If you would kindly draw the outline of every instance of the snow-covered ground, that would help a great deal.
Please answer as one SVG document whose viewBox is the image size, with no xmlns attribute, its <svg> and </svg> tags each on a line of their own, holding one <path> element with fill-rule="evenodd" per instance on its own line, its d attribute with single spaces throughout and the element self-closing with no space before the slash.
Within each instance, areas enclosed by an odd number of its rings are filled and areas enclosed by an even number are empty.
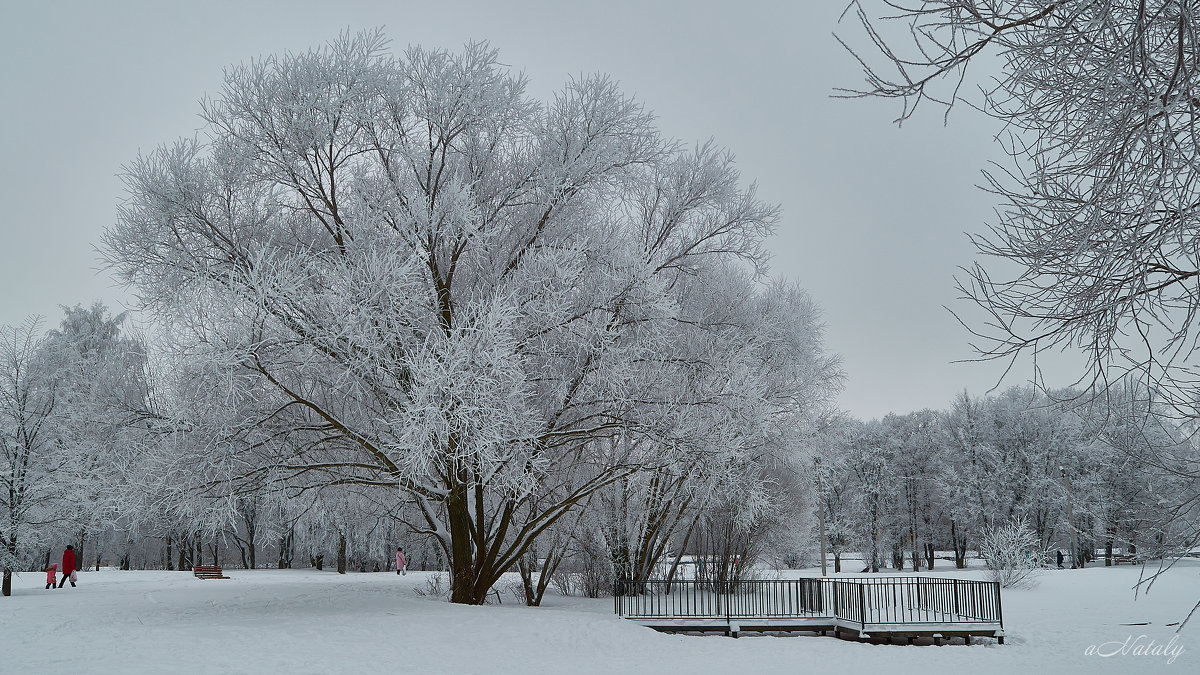
<svg viewBox="0 0 1200 675">
<path fill-rule="evenodd" d="M 725 638 L 659 634 L 612 616 L 612 600 L 550 597 L 545 608 L 525 608 L 508 595 L 500 606 L 464 607 L 417 595 L 431 574 L 337 573 L 308 570 L 227 570 L 231 580 L 199 581 L 186 572 L 109 571 L 81 573 L 78 588 L 44 590 L 44 574 L 24 573 L 15 578 L 13 597 L 0 598 L 0 673 L 491 673 L 614 673 L 695 674 L 863 672 L 910 673 L 1120 673 L 1200 672 L 1200 618 L 1177 635 L 1170 623 L 1181 621 L 1200 594 L 1200 565 L 1193 564 L 1170 571 L 1149 593 L 1136 599 L 1131 590 L 1140 570 L 1129 566 L 1043 573 L 1036 589 L 1003 591 L 1007 645 L 982 638 L 972 645 L 908 646 L 859 643 L 811 636 Z M 1178 655 L 1137 655 L 1151 640 Z M 938 574 L 981 576 L 977 571 L 936 570 Z M 1093 644 L 1111 657 L 1086 654 Z M 1128 654 L 1118 653 L 1128 639 Z"/>
</svg>

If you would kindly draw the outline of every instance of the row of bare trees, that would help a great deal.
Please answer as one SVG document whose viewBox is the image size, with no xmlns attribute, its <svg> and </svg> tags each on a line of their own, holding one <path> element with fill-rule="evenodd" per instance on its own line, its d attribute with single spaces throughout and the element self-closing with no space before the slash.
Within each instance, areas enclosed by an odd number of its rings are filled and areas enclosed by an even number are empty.
<svg viewBox="0 0 1200 675">
<path fill-rule="evenodd" d="M 1086 398 L 1070 390 L 1047 395 L 1028 387 L 1010 389 L 998 395 L 974 398 L 962 393 L 947 410 L 895 415 L 867 423 L 847 420 L 830 431 L 815 468 L 822 473 L 817 507 L 824 510 L 828 543 L 838 572 L 845 552 L 859 553 L 867 570 L 934 568 L 940 551 L 952 552 L 952 563 L 963 568 L 988 529 L 1017 520 L 1027 523 L 1037 541 L 1036 551 L 1064 550 L 1081 564 L 1103 547 L 1107 564 L 1112 564 L 1115 549 L 1161 559 L 1188 552 L 1196 543 L 1197 524 L 1189 514 L 1163 507 L 1185 501 L 1192 487 L 1186 471 L 1200 456 L 1189 429 L 1168 423 L 1153 410 L 1154 403 L 1139 398 L 1146 390 L 1129 381 L 1103 399 Z M 1178 463 L 1155 468 L 1144 457 L 1178 457 Z"/>
</svg>

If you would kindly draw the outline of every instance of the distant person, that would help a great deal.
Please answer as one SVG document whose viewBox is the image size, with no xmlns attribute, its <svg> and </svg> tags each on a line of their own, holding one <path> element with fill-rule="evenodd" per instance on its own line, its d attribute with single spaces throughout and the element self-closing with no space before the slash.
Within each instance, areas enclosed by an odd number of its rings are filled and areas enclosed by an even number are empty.
<svg viewBox="0 0 1200 675">
<path fill-rule="evenodd" d="M 49 589 L 56 586 L 56 581 L 57 563 L 51 563 L 49 567 L 45 570 L 47 574 L 47 582 L 45 588 Z"/>
<path fill-rule="evenodd" d="M 1064 555 L 1061 550 L 1057 550 L 1056 555 L 1057 566 L 1060 570 L 1064 568 Z"/>
<path fill-rule="evenodd" d="M 72 545 L 67 545 L 64 551 L 62 561 L 62 572 L 63 576 L 57 587 L 60 588 L 69 580 L 72 587 L 77 586 L 75 582 L 77 577 L 76 570 L 75 552 Z"/>
<path fill-rule="evenodd" d="M 398 575 L 406 575 L 406 567 L 407 561 L 402 547 L 398 547 L 396 555 L 396 570 Z"/>
</svg>

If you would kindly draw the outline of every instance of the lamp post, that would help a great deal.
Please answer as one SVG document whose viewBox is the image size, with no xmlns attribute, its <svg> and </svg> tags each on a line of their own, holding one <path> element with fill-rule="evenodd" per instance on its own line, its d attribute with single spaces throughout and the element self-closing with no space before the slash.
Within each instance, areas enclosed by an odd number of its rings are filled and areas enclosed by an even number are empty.
<svg viewBox="0 0 1200 675">
<path fill-rule="evenodd" d="M 823 497 L 823 486 L 819 456 L 816 460 L 817 478 L 818 485 L 817 506 L 819 515 L 820 537 L 821 573 L 823 577 L 827 576 L 827 542 L 825 515 Z"/>
</svg>

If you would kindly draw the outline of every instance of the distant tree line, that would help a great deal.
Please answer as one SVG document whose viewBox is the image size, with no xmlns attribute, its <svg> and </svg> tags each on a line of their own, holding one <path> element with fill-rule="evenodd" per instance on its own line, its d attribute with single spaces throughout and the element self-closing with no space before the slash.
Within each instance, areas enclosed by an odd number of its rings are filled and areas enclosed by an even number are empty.
<svg viewBox="0 0 1200 675">
<path fill-rule="evenodd" d="M 1063 550 L 1070 560 L 1073 542 L 1078 566 L 1095 559 L 1100 549 L 1105 564 L 1113 564 L 1113 551 L 1159 559 L 1185 552 L 1196 546 L 1197 523 L 1193 514 L 1164 506 L 1186 502 L 1196 486 L 1187 471 L 1199 458 L 1191 428 L 1174 424 L 1156 408 L 1147 390 L 1128 380 L 1098 400 L 1069 390 L 1043 393 L 1031 387 L 1015 387 L 996 395 L 975 398 L 963 393 L 944 411 L 927 410 L 870 421 L 844 420 L 828 429 L 813 468 L 822 474 L 817 504 L 825 512 L 828 545 L 838 572 L 846 552 L 860 553 L 866 569 L 932 569 L 941 563 L 964 567 L 987 530 L 1019 519 L 1030 526 L 1038 543 L 1033 551 Z M 1173 457 L 1173 463 L 1157 465 L 1149 457 Z M 945 563 L 937 562 L 942 551 L 951 553 Z"/>
</svg>

